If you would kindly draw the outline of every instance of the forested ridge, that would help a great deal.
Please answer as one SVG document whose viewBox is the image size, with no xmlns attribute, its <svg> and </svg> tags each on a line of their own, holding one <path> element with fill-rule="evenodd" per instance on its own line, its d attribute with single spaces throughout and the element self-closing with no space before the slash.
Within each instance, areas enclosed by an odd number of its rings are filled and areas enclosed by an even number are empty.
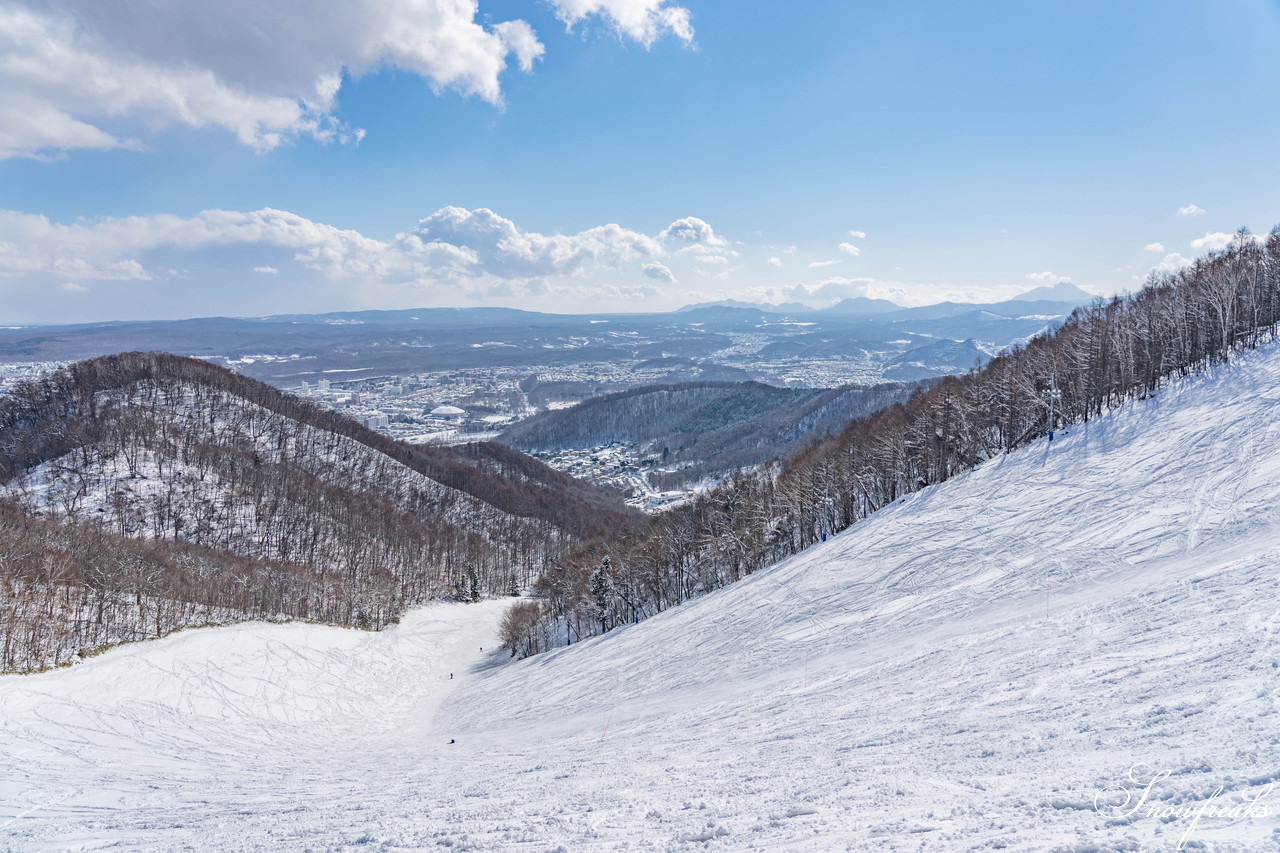
<svg viewBox="0 0 1280 853">
<path fill-rule="evenodd" d="M 799 442 L 838 431 L 847 421 L 908 397 L 914 384 L 890 382 L 869 386 L 848 385 L 836 388 L 783 388 L 756 382 L 692 382 L 646 386 L 592 398 L 569 408 L 547 411 L 511 426 L 501 434 L 498 440 L 525 451 L 552 451 L 567 448 L 588 449 L 617 442 L 638 444 L 641 452 L 659 460 L 663 469 L 650 474 L 650 481 L 661 487 L 672 487 L 769 461 L 792 453 Z"/>
<path fill-rule="evenodd" d="M 352 439 L 444 485 L 457 489 L 512 514 L 542 519 L 579 536 L 592 536 L 610 528 L 621 511 L 613 501 L 582 482 L 496 444 L 484 443 L 455 448 L 408 444 L 378 433 L 341 414 L 252 379 L 201 360 L 162 353 L 125 353 L 79 361 L 33 382 L 20 385 L 6 398 L 0 399 L 0 483 L 7 482 L 22 471 L 96 441 L 105 423 L 99 416 L 101 404 L 94 395 L 152 383 L 155 387 L 188 385 L 201 393 L 222 393 L 308 426 Z M 492 466 L 525 472 L 522 478 L 557 490 L 556 501 L 535 498 L 527 487 L 484 471 Z"/>
<path fill-rule="evenodd" d="M 645 530 L 566 555 L 538 580 L 539 600 L 521 603 L 511 610 L 504 625 L 504 641 L 514 655 L 528 655 L 646 617 L 737 580 L 851 526 L 904 495 L 944 481 L 987 460 L 1042 439 L 1052 430 L 1086 422 L 1125 402 L 1153 394 L 1172 377 L 1190 374 L 1273 336 L 1280 317 L 1280 226 L 1261 239 L 1242 229 L 1229 246 L 1172 273 L 1154 273 L 1140 291 L 1078 308 L 1061 326 L 1008 351 L 964 375 L 945 377 L 901 403 L 852 421 L 837 435 L 821 438 L 773 470 L 734 479 L 688 503 L 655 516 Z M 1055 422 L 1048 420 L 1052 395 Z"/>
<path fill-rule="evenodd" d="M 560 552 L 639 523 L 611 498 L 510 448 L 486 443 L 454 448 L 412 446 L 389 439 L 340 415 L 205 362 L 162 354 L 127 353 L 77 363 L 19 387 L 0 401 L 0 483 L 5 497 L 0 574 L 0 669 L 27 668 L 64 660 L 78 649 L 152 635 L 213 618 L 306 618 L 377 629 L 395 620 L 406 607 L 440 596 L 502 594 L 527 586 Z"/>
</svg>

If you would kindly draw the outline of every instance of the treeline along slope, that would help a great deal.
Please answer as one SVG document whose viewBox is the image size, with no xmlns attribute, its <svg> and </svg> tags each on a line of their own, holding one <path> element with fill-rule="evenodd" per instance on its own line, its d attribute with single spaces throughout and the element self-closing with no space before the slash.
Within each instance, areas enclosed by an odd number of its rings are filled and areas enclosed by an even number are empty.
<svg viewBox="0 0 1280 853">
<path fill-rule="evenodd" d="M 650 615 L 737 580 L 847 528 L 904 495 L 944 481 L 987 460 L 1044 438 L 1050 430 L 1088 421 L 1127 401 L 1151 395 L 1172 377 L 1189 374 L 1272 337 L 1280 317 L 1280 229 L 1261 239 L 1241 229 L 1229 246 L 1172 273 L 1153 274 L 1139 292 L 1078 308 L 1063 325 L 1012 349 L 964 375 L 944 377 L 904 401 L 852 421 L 837 435 L 821 438 L 774 469 L 736 478 L 688 503 L 655 516 L 643 532 L 618 538 L 609 548 L 586 548 L 556 563 L 537 583 L 543 599 L 514 608 L 503 630 L 512 654 L 529 654 Z M 1050 388 L 1056 389 L 1050 422 Z"/>
</svg>

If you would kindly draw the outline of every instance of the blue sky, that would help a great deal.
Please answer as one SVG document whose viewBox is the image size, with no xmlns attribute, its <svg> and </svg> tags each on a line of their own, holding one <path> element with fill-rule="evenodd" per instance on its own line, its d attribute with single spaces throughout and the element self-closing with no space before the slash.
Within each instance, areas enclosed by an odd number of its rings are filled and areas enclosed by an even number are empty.
<svg viewBox="0 0 1280 853">
<path fill-rule="evenodd" d="M 845 296 L 870 294 L 913 305 L 945 299 L 994 300 L 1063 278 L 1100 294 L 1136 287 L 1153 267 L 1176 268 L 1244 224 L 1262 233 L 1280 221 L 1280 118 L 1270 106 L 1280 82 L 1280 4 L 1265 1 L 1044 3 L 668 2 L 661 0 L 480 0 L 365 0 L 318 6 L 300 0 L 114 4 L 0 0 L 0 322 L 19 323 L 490 303 L 553 311 L 657 310 L 724 297 L 826 304 Z"/>
</svg>

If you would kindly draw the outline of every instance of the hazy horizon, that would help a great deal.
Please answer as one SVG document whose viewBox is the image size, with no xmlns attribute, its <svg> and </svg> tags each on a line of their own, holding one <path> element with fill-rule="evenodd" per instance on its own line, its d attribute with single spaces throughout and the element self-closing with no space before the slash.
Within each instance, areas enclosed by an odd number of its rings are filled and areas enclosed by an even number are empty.
<svg viewBox="0 0 1280 853">
<path fill-rule="evenodd" d="M 370 308 L 309 312 L 285 312 L 261 315 L 235 315 L 231 314 L 170 316 L 145 318 L 125 317 L 107 317 L 97 320 L 64 323 L 56 322 L 36 322 L 7 325 L 0 325 L 0 329 L 11 329 L 69 325 L 83 325 L 144 322 L 177 322 L 212 319 L 251 320 L 291 316 L 324 316 L 338 314 L 448 310 L 499 309 L 554 316 L 621 316 L 672 313 L 703 307 L 717 307 L 722 303 L 741 302 L 737 307 L 756 307 L 762 310 L 775 309 L 791 305 L 801 305 L 806 311 L 819 312 L 862 297 L 846 297 L 830 305 L 816 306 L 796 300 L 769 303 L 761 302 L 748 303 L 730 298 L 699 303 L 690 303 L 671 309 L 584 311 L 564 310 L 560 311 L 540 310 L 499 305 L 467 305 L 413 306 L 402 308 Z M 1037 287 L 1000 301 L 1017 301 L 1049 288 Z M 900 310 L 940 304 L 943 300 L 919 305 L 905 305 L 894 303 Z M 1091 294 L 1069 282 L 1058 283 L 1095 297 L 1103 297 L 1107 294 Z M 991 302 L 971 302 L 967 300 L 954 300 L 954 304 L 987 305 Z M 1049 297 L 1043 301 L 1056 301 Z M 1063 302 L 1072 301 L 1064 297 Z M 893 302 L 880 299 L 875 301 Z"/>
</svg>

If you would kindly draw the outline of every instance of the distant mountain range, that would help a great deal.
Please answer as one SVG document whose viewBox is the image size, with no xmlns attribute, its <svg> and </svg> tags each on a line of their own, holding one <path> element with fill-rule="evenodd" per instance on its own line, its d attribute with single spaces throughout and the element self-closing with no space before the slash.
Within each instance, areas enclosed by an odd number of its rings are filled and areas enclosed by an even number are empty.
<svg viewBox="0 0 1280 853">
<path fill-rule="evenodd" d="M 654 373 L 614 379 L 628 385 L 713 379 L 834 386 L 850 383 L 869 384 L 886 379 L 911 381 L 967 370 L 976 362 L 1052 327 L 1092 296 L 1070 284 L 1035 289 L 1005 302 L 981 304 L 948 302 L 906 309 L 887 300 L 854 297 L 819 311 L 797 303 L 772 306 L 729 301 L 686 306 L 678 311 L 657 313 L 560 315 L 501 308 L 443 308 L 338 312 L 245 318 L 212 317 L 167 321 L 121 321 L 89 324 L 0 328 L 0 363 L 77 360 L 124 351 L 163 351 L 207 359 L 284 388 L 342 373 L 346 379 L 474 369 L 520 371 L 537 377 L 550 367 L 561 373 L 574 364 L 585 382 L 604 363 L 634 373 L 638 364 L 672 358 L 686 360 L 667 377 Z M 821 361 L 830 379 L 816 381 L 813 366 Z M 962 359 L 951 343 L 968 345 Z M 601 391 L 584 386 L 577 398 Z"/>
<path fill-rule="evenodd" d="M 821 310 L 797 301 L 777 304 L 747 302 L 731 299 L 691 304 L 677 310 L 681 313 L 707 308 L 722 307 L 756 310 L 766 313 L 787 315 L 798 314 L 836 314 L 854 316 L 908 317 L 935 314 L 930 310 L 942 306 L 953 306 L 957 312 L 979 308 L 999 313 L 1020 311 L 1019 307 L 1011 303 L 1054 303 L 1057 310 L 1090 303 L 1098 297 L 1069 282 L 1060 282 L 1053 285 L 1037 287 L 1003 302 L 982 304 L 945 302 L 917 308 L 907 308 L 885 299 L 851 296 Z"/>
</svg>

